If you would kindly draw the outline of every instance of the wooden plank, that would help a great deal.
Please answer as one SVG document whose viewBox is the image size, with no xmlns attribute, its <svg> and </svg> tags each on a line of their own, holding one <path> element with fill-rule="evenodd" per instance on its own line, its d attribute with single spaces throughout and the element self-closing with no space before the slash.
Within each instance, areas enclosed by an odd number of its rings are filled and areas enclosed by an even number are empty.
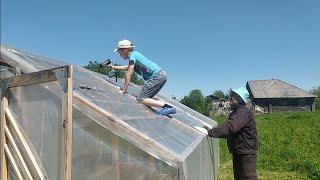
<svg viewBox="0 0 320 180">
<path fill-rule="evenodd" d="M 61 125 L 62 123 L 61 136 L 61 179 L 66 180 L 71 180 L 71 176 L 72 174 L 71 172 L 72 160 L 72 110 L 73 87 L 73 68 L 72 66 L 68 66 L 68 73 L 69 75 L 67 79 L 67 92 L 66 96 L 62 95 L 62 118 Z"/>
<path fill-rule="evenodd" d="M 14 130 L 21 142 L 29 157 L 31 162 L 34 167 L 36 171 L 38 176 L 37 179 L 45 179 L 45 177 L 41 170 L 41 169 L 36 160 L 22 132 L 18 126 L 17 122 L 16 121 L 11 113 L 7 107 L 5 110 L 5 113 Z"/>
<path fill-rule="evenodd" d="M 272 104 L 269 104 L 268 107 L 268 112 L 271 113 L 272 113 L 273 109 L 272 111 L 273 107 L 272 109 Z"/>
<path fill-rule="evenodd" d="M 4 128 L 6 124 L 5 112 L 5 108 L 9 107 L 8 106 L 8 102 L 6 97 L 3 97 L 2 101 L 1 102 L 1 119 L 0 128 L 1 128 L 0 132 L 1 136 L 0 149 L 0 161 L 1 167 L 0 172 L 0 176 L 2 180 L 7 180 L 8 176 L 8 170 L 7 163 L 5 155 L 5 148 L 6 140 Z"/>
<path fill-rule="evenodd" d="M 36 84 L 53 81 L 55 81 L 57 80 L 55 76 L 54 75 L 54 71 L 58 70 L 59 69 L 66 69 L 67 71 L 68 66 L 64 66 L 56 68 L 41 71 L 25 74 L 20 75 L 9 78 L 11 79 L 10 85 L 9 83 L 9 88 L 21 86 L 31 85 Z"/>
<path fill-rule="evenodd" d="M 30 180 L 33 180 L 33 177 L 32 177 L 30 172 L 20 152 L 20 150 L 19 150 L 9 129 L 8 126 L 5 126 L 5 132 L 9 140 L 9 141 L 18 157 L 20 162 L 21 162 L 21 165 L 24 171 L 23 173 L 25 177 L 26 177 Z"/>
<path fill-rule="evenodd" d="M 315 111 L 315 102 L 313 102 L 311 106 L 311 110 L 312 112 Z"/>
<path fill-rule="evenodd" d="M 119 137 L 115 136 L 117 135 L 112 135 L 112 157 L 113 165 L 115 176 L 115 180 L 120 180 L 120 171 L 119 154 Z"/>
<path fill-rule="evenodd" d="M 23 180 L 23 178 L 19 169 L 15 161 L 15 159 L 14 159 L 12 154 L 7 144 L 5 144 L 4 149 L 5 147 L 5 151 L 7 155 L 9 160 L 10 160 L 11 165 L 12 165 L 16 175 L 17 175 L 17 176 L 19 180 Z"/>
</svg>

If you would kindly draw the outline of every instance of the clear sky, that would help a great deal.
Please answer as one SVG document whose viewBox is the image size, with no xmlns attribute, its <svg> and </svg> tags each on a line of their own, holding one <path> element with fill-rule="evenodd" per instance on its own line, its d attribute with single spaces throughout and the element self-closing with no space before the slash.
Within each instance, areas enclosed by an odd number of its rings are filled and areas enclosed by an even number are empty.
<svg viewBox="0 0 320 180">
<path fill-rule="evenodd" d="M 307 90 L 320 85 L 320 0 L 199 0 L 195 1 L 181 0 L 120 0 L 89 0 L 1 0 L 1 44 L 79 65 L 86 65 L 91 59 L 100 61 L 105 58 L 110 58 L 117 63 L 126 64 L 113 50 L 118 41 L 125 38 L 131 40 L 144 55 L 164 68 L 168 74 L 168 81 L 162 91 L 164 94 L 171 95 L 181 98 L 194 89 L 201 89 L 206 96 L 217 90 L 226 91 L 230 88 L 243 87 L 248 80 L 273 79 L 280 79 Z"/>
</svg>

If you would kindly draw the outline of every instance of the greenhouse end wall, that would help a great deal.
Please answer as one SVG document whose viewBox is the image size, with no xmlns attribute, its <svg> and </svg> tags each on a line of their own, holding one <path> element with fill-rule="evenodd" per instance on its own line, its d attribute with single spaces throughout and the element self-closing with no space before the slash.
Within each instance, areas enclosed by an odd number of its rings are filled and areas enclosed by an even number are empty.
<svg viewBox="0 0 320 180">
<path fill-rule="evenodd" d="M 148 154 L 127 141 L 112 133 L 81 112 L 74 108 L 73 111 L 74 122 L 73 129 L 73 149 L 72 172 L 72 179 L 81 180 L 89 180 L 93 179 L 98 180 L 105 180 L 107 176 L 109 180 L 114 180 L 120 179 L 123 180 L 130 180 L 134 179 L 141 180 L 155 180 L 162 179 L 171 180 L 178 179 L 178 170 Z"/>
</svg>

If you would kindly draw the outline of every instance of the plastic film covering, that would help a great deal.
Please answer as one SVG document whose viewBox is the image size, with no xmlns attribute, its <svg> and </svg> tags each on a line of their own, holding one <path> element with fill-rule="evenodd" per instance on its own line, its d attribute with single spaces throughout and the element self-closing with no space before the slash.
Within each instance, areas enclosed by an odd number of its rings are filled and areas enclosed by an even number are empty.
<svg viewBox="0 0 320 180">
<path fill-rule="evenodd" d="M 61 61 L 55 60 L 45 57 L 39 55 L 35 55 L 24 51 L 22 50 L 18 50 L 13 48 L 9 48 L 5 46 L 1 45 L 1 60 L 6 61 L 6 63 L 14 67 L 21 67 L 21 71 L 28 73 L 41 70 L 44 70 L 61 66 L 67 65 L 67 63 Z M 8 59 L 9 59 L 13 60 L 9 62 Z"/>
<path fill-rule="evenodd" d="M 177 108 L 177 113 L 171 116 L 189 126 L 189 127 L 194 129 L 194 126 L 198 126 L 209 125 L 213 127 L 217 126 L 217 123 L 211 119 L 199 113 L 180 103 L 159 93 L 155 98 L 158 99 L 162 100 L 169 103 Z M 101 78 L 101 79 L 105 79 L 109 82 L 119 87 L 123 86 L 124 82 L 124 80 L 122 79 L 118 79 L 117 83 L 114 78 L 109 78 L 101 74 L 96 73 L 95 75 Z M 141 86 L 135 85 L 136 84 L 131 84 L 129 89 L 129 93 L 135 95 L 136 95 L 140 92 Z"/>
<path fill-rule="evenodd" d="M 211 180 L 216 179 L 217 175 L 213 166 L 215 157 L 217 154 L 213 148 L 214 146 L 213 142 L 214 143 L 212 138 L 204 138 L 201 142 L 185 161 L 184 164 L 184 170 L 186 179 L 194 180 L 199 179 L 200 176 L 202 180 Z"/>
<path fill-rule="evenodd" d="M 74 80 L 75 78 L 75 85 L 74 92 L 94 103 L 103 109 L 121 119 L 125 122 L 165 147 L 178 157 L 182 157 L 186 149 L 194 142 L 203 137 L 201 134 L 189 126 L 183 124 L 177 119 L 157 115 L 147 107 L 136 100 L 134 96 L 136 86 L 132 85 L 129 90 L 129 94 L 123 94 L 114 84 L 118 83 L 109 78 L 105 76 L 100 78 L 86 69 L 75 67 Z M 180 111 L 176 114 L 184 114 L 184 112 Z M 80 88 L 85 86 L 90 88 Z"/>
<path fill-rule="evenodd" d="M 124 139 L 119 137 L 91 119 L 91 118 L 74 108 L 73 113 L 74 124 L 73 125 L 73 148 L 72 171 L 72 179 L 83 180 L 89 180 L 93 179 L 98 180 L 106 179 L 119 179 L 124 180 L 139 179 L 144 180 L 148 179 L 152 180 L 163 179 L 173 180 L 178 178 L 178 170 L 159 160 L 133 145 Z"/>
<path fill-rule="evenodd" d="M 128 129 L 124 127 L 117 125 L 112 121 L 107 119 L 104 115 L 96 111 L 92 108 L 88 108 L 88 106 L 80 101 L 76 98 L 74 98 L 73 101 L 74 107 L 79 111 L 86 115 L 86 116 L 91 118 L 91 121 L 93 121 L 98 124 L 102 127 L 109 130 L 109 131 L 118 136 L 126 140 L 154 157 L 165 162 L 169 165 L 178 169 L 180 160 L 169 152 L 164 149 L 155 144 L 154 143 L 152 139 L 145 139 L 141 137 L 134 132 L 132 132 Z M 87 123 L 82 122 L 83 126 Z M 136 141 L 139 140 L 139 142 Z M 77 121 L 75 118 L 74 119 Z"/>
<path fill-rule="evenodd" d="M 153 120 L 152 122 L 157 123 L 155 120 L 167 119 L 166 123 L 162 123 L 163 127 L 156 129 L 160 132 L 155 131 L 149 126 L 153 126 L 153 124 L 148 122 L 144 123 L 137 121 L 136 120 L 129 123 L 139 131 L 143 129 L 145 134 L 149 135 L 157 133 L 162 140 L 160 144 L 167 141 L 170 142 L 173 135 L 172 134 L 176 135 L 177 142 L 164 144 L 171 151 L 178 155 L 176 156 L 187 155 L 184 151 L 188 149 L 190 144 L 195 144 L 190 142 L 198 142 L 202 135 L 195 130 L 191 131 L 189 130 L 194 128 L 195 125 L 201 126 L 205 124 L 198 119 L 191 116 L 183 111 L 178 110 L 177 114 L 173 116 L 176 120 L 181 121 L 187 125 L 182 127 L 189 136 L 185 139 L 186 135 L 176 133 L 176 130 L 171 128 L 171 133 L 169 130 L 165 131 L 166 124 L 173 122 L 169 118 L 155 115 L 151 110 L 140 103 L 131 95 L 123 95 L 115 85 L 120 86 L 124 85 L 122 79 L 115 83 L 114 78 L 108 78 L 107 76 L 101 75 L 97 76 L 97 74 L 80 67 L 74 65 L 74 87 L 76 93 L 96 104 L 107 111 L 125 121 L 128 123 L 130 119 L 149 119 Z M 23 59 L 27 61 L 27 63 L 42 70 L 59 66 L 59 65 L 63 65 L 66 63 L 52 61 L 51 59 L 40 56 L 30 54 L 20 50 L 13 50 L 13 52 Z M 129 89 L 129 93 L 134 95 L 138 94 L 140 87 L 132 84 Z M 133 123 L 139 123 L 136 125 Z M 176 144 L 180 142 L 182 144 Z M 85 87 L 87 88 L 80 88 Z"/>
<path fill-rule="evenodd" d="M 24 86 L 10 89 L 9 102 L 9 108 L 25 136 L 27 142 L 36 159 L 37 162 L 47 179 L 60 179 L 60 158 L 61 130 L 62 108 L 62 98 L 66 98 L 66 94 L 61 89 L 57 82 L 50 82 L 36 85 Z M 25 159 L 29 159 L 27 154 L 24 149 L 21 142 L 18 141 L 17 145 Z M 38 177 L 34 168 L 29 168 L 33 177 Z M 29 167 L 33 167 L 31 160 L 26 162 Z M 12 133 L 16 140 L 20 138 L 14 133 Z M 9 129 L 14 132 L 13 128 L 9 123 Z"/>
<path fill-rule="evenodd" d="M 16 73 L 16 72 L 15 68 L 11 68 L 6 66 L 0 65 L 0 79 L 2 79 L 14 76 Z"/>
</svg>

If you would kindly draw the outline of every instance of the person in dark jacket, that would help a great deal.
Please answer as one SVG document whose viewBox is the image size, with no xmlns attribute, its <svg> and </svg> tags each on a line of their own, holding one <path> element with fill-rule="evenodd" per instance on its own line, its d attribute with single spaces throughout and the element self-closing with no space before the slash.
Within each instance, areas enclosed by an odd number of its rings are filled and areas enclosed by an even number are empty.
<svg viewBox="0 0 320 180">
<path fill-rule="evenodd" d="M 246 105 L 249 99 L 249 95 L 248 91 L 244 88 L 237 88 L 239 89 L 231 90 L 230 98 L 231 112 L 228 120 L 224 123 L 214 128 L 204 127 L 208 132 L 208 136 L 216 138 L 227 138 L 227 143 L 229 151 L 232 155 L 233 159 L 233 164 L 234 180 L 253 180 L 257 179 L 256 167 L 258 144 L 258 140 L 255 119 L 254 121 L 253 113 Z"/>
</svg>

